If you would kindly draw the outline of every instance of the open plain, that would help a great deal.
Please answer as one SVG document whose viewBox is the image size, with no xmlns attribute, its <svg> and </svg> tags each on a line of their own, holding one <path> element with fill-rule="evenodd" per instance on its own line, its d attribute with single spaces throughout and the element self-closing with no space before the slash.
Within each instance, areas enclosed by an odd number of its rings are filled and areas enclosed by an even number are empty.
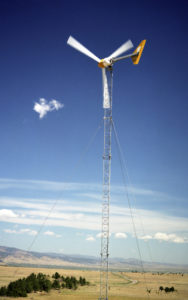
<svg viewBox="0 0 188 300">
<path fill-rule="evenodd" d="M 148 273 L 130 272 L 109 272 L 109 300 L 129 300 L 156 299 L 161 300 L 165 299 L 184 300 L 188 299 L 188 274 L 162 273 L 154 273 L 146 272 Z M 28 300 L 58 300 L 62 299 L 67 300 L 95 300 L 99 298 L 99 272 L 90 270 L 77 270 L 42 268 L 18 267 L 0 266 L 0 286 L 8 285 L 8 283 L 17 279 L 27 276 L 33 272 L 37 274 L 40 272 L 51 276 L 57 271 L 60 275 L 69 276 L 74 276 L 78 278 L 81 276 L 86 278 L 90 282 L 89 286 L 80 287 L 76 290 L 61 289 L 59 290 L 52 290 L 48 293 L 40 292 L 28 294 Z M 160 286 L 167 287 L 174 287 L 176 291 L 172 293 L 165 293 L 164 291 L 160 292 L 159 289 Z M 2 300 L 9 300 L 14 298 L 5 297 L 1 297 Z M 23 298 L 17 298 L 17 300 L 23 300 Z"/>
</svg>

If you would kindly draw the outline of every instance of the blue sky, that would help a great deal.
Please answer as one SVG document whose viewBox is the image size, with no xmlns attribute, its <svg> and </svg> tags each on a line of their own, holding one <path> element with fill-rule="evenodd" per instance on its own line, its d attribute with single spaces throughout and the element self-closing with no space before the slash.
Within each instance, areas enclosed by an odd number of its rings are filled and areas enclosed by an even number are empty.
<svg viewBox="0 0 188 300">
<path fill-rule="evenodd" d="M 95 62 L 67 45 L 67 40 L 70 34 L 81 42 L 98 57 L 106 57 L 127 40 L 131 39 L 135 48 L 143 38 L 147 41 L 139 66 L 134 66 L 130 60 L 122 61 L 114 65 L 113 117 L 128 169 L 127 188 L 134 212 L 136 226 L 143 259 L 149 260 L 148 243 L 151 249 L 153 260 L 164 262 L 188 263 L 187 255 L 188 245 L 188 209 L 187 197 L 188 193 L 187 178 L 188 161 L 187 90 L 187 28 L 187 1 L 175 1 L 147 0 L 130 2 L 122 1 L 46 1 L 40 0 L 20 1 L 0 1 L 1 44 L 0 53 L 0 99 L 1 103 L 0 118 L 1 138 L 0 157 L 0 225 L 1 245 L 28 249 L 54 203 L 57 203 L 32 246 L 32 250 L 83 254 L 99 256 L 100 250 L 100 229 L 101 217 L 103 130 L 101 124 L 103 116 L 101 71 Z M 112 146 L 112 171 L 111 230 L 110 252 L 111 256 L 130 257 L 138 257 L 128 205 L 123 183 L 114 136 Z M 42 98 L 48 106 L 48 113 L 40 118 L 34 107 Z M 58 109 L 55 104 L 60 103 Z"/>
</svg>

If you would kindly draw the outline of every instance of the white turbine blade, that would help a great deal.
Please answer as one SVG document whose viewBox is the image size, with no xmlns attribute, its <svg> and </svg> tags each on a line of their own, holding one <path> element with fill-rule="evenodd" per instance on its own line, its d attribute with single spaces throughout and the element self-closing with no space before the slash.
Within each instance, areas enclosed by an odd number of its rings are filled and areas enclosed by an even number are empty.
<svg viewBox="0 0 188 300">
<path fill-rule="evenodd" d="M 114 52 L 108 57 L 108 59 L 115 58 L 123 53 L 127 51 L 133 47 L 133 45 L 131 41 L 132 40 L 129 40 L 121 46 Z"/>
<path fill-rule="evenodd" d="M 103 86 L 103 108 L 110 108 L 110 99 L 109 94 L 108 83 L 107 79 L 106 72 L 105 68 L 102 68 L 102 72 Z"/>
<path fill-rule="evenodd" d="M 91 52 L 81 44 L 75 39 L 71 36 L 70 36 L 67 42 L 67 44 L 71 46 L 77 50 L 93 59 L 98 62 L 101 60 L 97 57 Z"/>
</svg>

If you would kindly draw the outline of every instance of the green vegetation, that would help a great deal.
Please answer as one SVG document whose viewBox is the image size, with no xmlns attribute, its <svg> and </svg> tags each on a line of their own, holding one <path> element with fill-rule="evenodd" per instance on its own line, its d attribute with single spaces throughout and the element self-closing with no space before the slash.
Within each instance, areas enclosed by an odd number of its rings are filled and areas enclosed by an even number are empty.
<svg viewBox="0 0 188 300">
<path fill-rule="evenodd" d="M 60 278 L 60 274 L 57 272 L 51 276 L 53 277 L 51 278 L 59 279 Z"/>
<path fill-rule="evenodd" d="M 42 273 L 38 273 L 37 275 L 33 273 L 28 276 L 9 283 L 7 287 L 5 286 L 1 287 L 0 290 L 0 296 L 17 297 L 27 297 L 28 293 L 40 291 L 41 292 L 43 291 L 48 292 L 52 289 L 58 289 L 63 288 L 72 289 L 76 290 L 79 286 L 89 285 L 89 281 L 88 283 L 85 278 L 80 277 L 78 281 L 74 276 L 69 277 L 69 276 L 65 277 L 61 276 L 57 271 L 56 273 L 52 275 L 53 281 L 50 280 L 50 277 Z"/>
</svg>

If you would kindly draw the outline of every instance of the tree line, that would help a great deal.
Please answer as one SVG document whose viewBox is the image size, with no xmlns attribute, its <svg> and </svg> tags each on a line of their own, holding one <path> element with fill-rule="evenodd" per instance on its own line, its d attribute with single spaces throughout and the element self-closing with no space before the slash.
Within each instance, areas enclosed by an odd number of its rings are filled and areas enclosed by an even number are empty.
<svg viewBox="0 0 188 300">
<path fill-rule="evenodd" d="M 86 279 L 80 276 L 78 280 L 73 276 L 69 277 L 68 275 L 67 277 L 61 276 L 57 271 L 56 273 L 52 275 L 52 279 L 48 276 L 42 273 L 38 273 L 37 275 L 33 273 L 28 276 L 28 277 L 20 279 L 14 281 L 9 283 L 8 286 L 4 286 L 0 288 L 0 296 L 17 297 L 27 297 L 28 293 L 40 291 L 41 292 L 43 291 L 48 292 L 52 289 L 61 289 L 59 288 L 65 289 L 63 288 L 72 289 L 76 290 L 80 284 L 80 286 L 89 285 L 89 282 L 86 281 Z"/>
</svg>

